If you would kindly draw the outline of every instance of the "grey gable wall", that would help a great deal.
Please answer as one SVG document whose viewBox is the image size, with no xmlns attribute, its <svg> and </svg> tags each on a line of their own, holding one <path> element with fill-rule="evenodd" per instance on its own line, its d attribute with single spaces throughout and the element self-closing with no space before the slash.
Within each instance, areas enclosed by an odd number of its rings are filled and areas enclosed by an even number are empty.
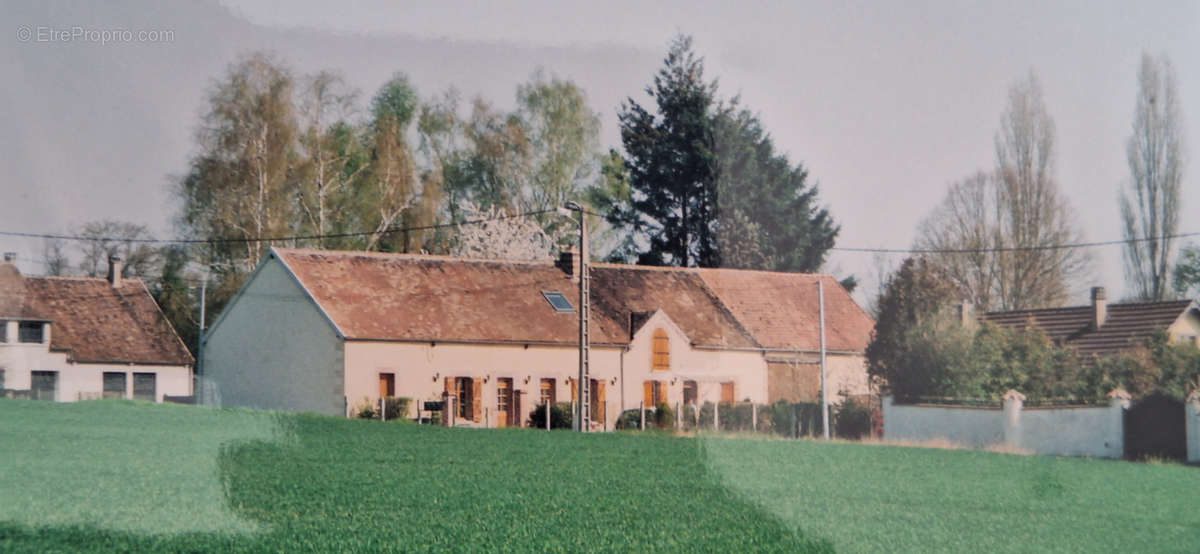
<svg viewBox="0 0 1200 554">
<path fill-rule="evenodd" d="M 216 390 L 221 405 L 342 415 L 344 411 L 344 344 L 330 323 L 280 260 L 272 254 L 268 256 L 223 312 L 210 331 L 204 345 L 203 370 L 205 383 Z"/>
</svg>

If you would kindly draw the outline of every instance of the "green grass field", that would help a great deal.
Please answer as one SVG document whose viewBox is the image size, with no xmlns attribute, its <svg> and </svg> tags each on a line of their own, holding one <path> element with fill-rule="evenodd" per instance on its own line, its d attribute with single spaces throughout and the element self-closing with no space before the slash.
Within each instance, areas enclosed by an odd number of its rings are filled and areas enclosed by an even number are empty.
<svg viewBox="0 0 1200 554">
<path fill-rule="evenodd" d="M 335 418 L 112 401 L 59 404 L 0 399 L 0 551 L 378 551 L 382 550 L 537 551 L 617 550 L 622 551 L 1195 551 L 1200 543 L 1200 469 L 1178 466 L 805 441 L 678 437 L 619 433 L 583 436 L 561 431 L 448 429 Z"/>
</svg>

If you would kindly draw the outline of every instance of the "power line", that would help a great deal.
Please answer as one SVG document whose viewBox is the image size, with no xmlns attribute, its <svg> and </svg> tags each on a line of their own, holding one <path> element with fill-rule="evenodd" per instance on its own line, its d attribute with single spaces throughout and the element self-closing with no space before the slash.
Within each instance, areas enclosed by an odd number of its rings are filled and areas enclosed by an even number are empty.
<svg viewBox="0 0 1200 554">
<path fill-rule="evenodd" d="M 132 239 L 116 237 L 97 237 L 9 231 L 0 231 L 0 236 L 97 242 L 117 242 L 151 244 L 212 244 L 268 242 L 282 242 L 339 238 L 347 238 L 432 230 L 479 224 L 513 218 L 534 216 L 557 211 L 555 209 L 545 209 L 527 212 L 456 222 L 407 227 L 389 227 L 382 230 L 324 234 L 317 234 L 271 237 L 242 237 L 202 239 Z M 1074 243 L 1022 246 L 978 248 L 901 248 L 831 247 L 830 251 L 869 253 L 900 254 L 965 254 L 1054 250 L 1122 245 L 1131 242 L 1144 242 L 1200 236 L 1200 232 L 1188 232 L 1161 236 Z M 586 210 L 587 214 L 600 217 L 605 215 Z"/>
</svg>

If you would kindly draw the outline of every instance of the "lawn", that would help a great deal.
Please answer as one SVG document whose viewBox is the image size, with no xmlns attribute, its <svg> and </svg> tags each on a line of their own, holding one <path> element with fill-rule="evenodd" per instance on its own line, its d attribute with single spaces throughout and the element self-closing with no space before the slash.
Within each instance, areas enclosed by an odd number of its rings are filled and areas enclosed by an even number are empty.
<svg viewBox="0 0 1200 554">
<path fill-rule="evenodd" d="M 1200 542 L 1200 468 L 805 441 L 678 437 L 619 433 L 583 436 L 561 431 L 448 429 L 336 418 L 116 401 L 57 404 L 0 399 L 0 551 L 105 550 L 128 551 L 368 551 L 391 550 L 848 551 L 1187 551 Z"/>
</svg>

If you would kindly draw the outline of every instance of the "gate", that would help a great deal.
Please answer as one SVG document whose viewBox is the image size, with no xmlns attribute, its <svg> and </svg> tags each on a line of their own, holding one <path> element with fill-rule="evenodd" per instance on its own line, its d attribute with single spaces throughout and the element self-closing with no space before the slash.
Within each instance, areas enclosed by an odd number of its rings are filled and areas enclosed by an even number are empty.
<svg viewBox="0 0 1200 554">
<path fill-rule="evenodd" d="M 1129 459 L 1140 459 L 1148 457 L 1166 458 L 1184 460 L 1187 452 L 1184 404 L 1160 392 L 1156 392 L 1135 403 L 1124 414 L 1124 425 L 1125 457 Z"/>
</svg>

